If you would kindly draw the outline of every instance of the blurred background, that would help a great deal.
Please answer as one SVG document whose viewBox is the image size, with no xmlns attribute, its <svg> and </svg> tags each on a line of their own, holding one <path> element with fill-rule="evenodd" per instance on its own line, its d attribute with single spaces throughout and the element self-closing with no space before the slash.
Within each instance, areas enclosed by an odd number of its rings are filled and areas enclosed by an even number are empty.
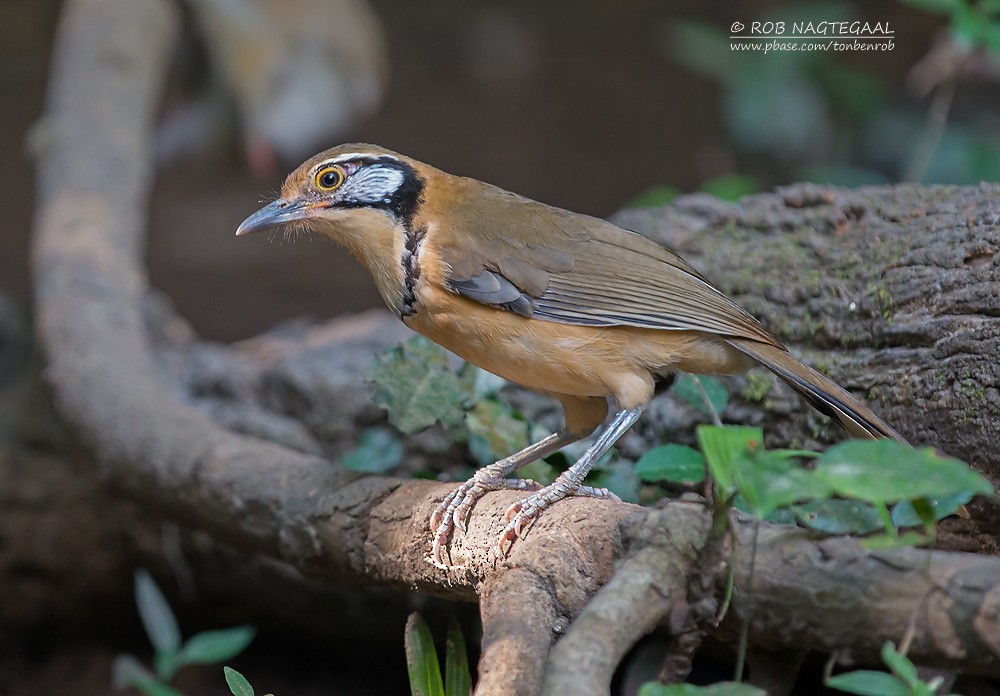
<svg viewBox="0 0 1000 696">
<path fill-rule="evenodd" d="M 634 205 L 659 205 L 682 193 L 705 191 L 727 200 L 800 180 L 851 186 L 908 181 L 961 184 L 1000 180 L 1000 31 L 992 0 L 917 0 L 876 2 L 577 0 L 418 3 L 408 0 L 179 0 L 185 20 L 155 138 L 158 167 L 147 253 L 151 278 L 204 338 L 226 342 L 251 336 L 296 316 L 321 319 L 382 304 L 368 276 L 347 253 L 322 240 L 234 239 L 238 222 L 275 194 L 285 174 L 314 152 L 345 141 L 375 142 L 457 174 L 476 177 L 550 204 L 602 217 Z M 0 234 L 0 294 L 28 307 L 31 295 L 28 254 L 33 202 L 32 143 L 39 140 L 48 64 L 60 6 L 58 0 L 0 0 L 0 188 L 5 216 Z M 884 23 L 894 36 L 892 51 L 765 53 L 731 50 L 729 35 L 733 22 L 855 20 Z M 89 676 L 102 694 L 110 657 L 68 650 L 47 668 L 21 667 L 34 688 L 10 693 L 58 693 L 49 686 Z M 400 633 L 385 638 L 402 672 Z M 327 669 L 323 658 L 309 658 L 315 672 Z M 143 641 L 131 614 L 133 639 Z M 378 676 L 404 684 L 399 673 Z M 365 693 L 368 673 L 353 693 Z M 293 693 L 329 693 L 303 687 Z M 332 684 L 324 671 L 314 681 Z"/>
<path fill-rule="evenodd" d="M 679 193 L 703 189 L 729 199 L 800 179 L 854 185 L 905 180 L 964 184 L 1000 178 L 1000 89 L 994 21 L 975 0 L 847 3 L 582 0 L 413 3 L 399 0 L 189 0 L 183 3 L 186 20 L 157 137 L 159 168 L 148 250 L 152 281 L 170 295 L 203 336 L 224 341 L 249 336 L 291 316 L 322 318 L 379 304 L 368 276 L 345 253 L 318 239 L 286 244 L 261 238 L 233 240 L 235 225 L 279 187 L 284 174 L 313 152 L 347 140 L 378 143 L 451 171 L 485 180 L 551 204 L 604 217 L 631 203 L 659 204 Z M 29 134 L 43 107 L 47 65 L 59 7 L 57 0 L 4 0 L 0 5 L 0 145 L 0 180 L 6 221 L 0 234 L 0 291 L 28 298 L 27 248 L 33 200 Z M 825 19 L 887 22 L 895 37 L 892 51 L 783 53 L 733 52 L 728 38 L 733 21 Z"/>
</svg>

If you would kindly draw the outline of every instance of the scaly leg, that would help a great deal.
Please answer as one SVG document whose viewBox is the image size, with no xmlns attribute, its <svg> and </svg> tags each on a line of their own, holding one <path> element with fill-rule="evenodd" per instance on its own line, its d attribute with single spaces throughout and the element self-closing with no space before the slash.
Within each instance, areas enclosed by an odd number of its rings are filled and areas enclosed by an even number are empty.
<svg viewBox="0 0 1000 696">
<path fill-rule="evenodd" d="M 430 526 L 434 536 L 431 558 L 437 565 L 444 565 L 443 553 L 453 526 L 465 532 L 467 519 L 474 502 L 487 492 L 498 490 L 538 490 L 542 487 L 532 480 L 508 478 L 514 471 L 531 462 L 543 458 L 580 439 L 567 433 L 555 433 L 518 452 L 479 470 L 467 481 L 451 492 L 439 505 L 431 515 Z M 593 497 L 608 497 L 612 495 L 606 490 L 584 486 L 577 489 L 576 494 Z"/>
<path fill-rule="evenodd" d="M 531 496 L 510 506 L 506 512 L 505 517 L 508 523 L 498 542 L 500 553 L 505 556 L 509 547 L 515 538 L 521 537 L 526 528 L 545 507 L 570 495 L 579 495 L 584 480 L 591 468 L 638 419 L 641 414 L 640 409 L 618 411 L 592 446 L 582 455 L 578 461 L 565 471 L 551 484 L 539 490 Z M 606 498 L 613 495 L 607 492 Z"/>
</svg>

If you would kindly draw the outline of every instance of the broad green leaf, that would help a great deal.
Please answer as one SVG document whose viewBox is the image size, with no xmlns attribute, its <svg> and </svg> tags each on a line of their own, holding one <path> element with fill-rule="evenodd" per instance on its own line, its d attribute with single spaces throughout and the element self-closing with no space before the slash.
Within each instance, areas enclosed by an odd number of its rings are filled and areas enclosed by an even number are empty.
<svg viewBox="0 0 1000 696">
<path fill-rule="evenodd" d="M 254 696 L 254 690 L 246 678 L 239 672 L 225 665 L 224 670 L 225 679 L 233 696 Z"/>
<path fill-rule="evenodd" d="M 703 426 L 697 426 L 696 433 L 700 448 L 705 458 L 715 483 L 726 496 L 734 490 L 733 460 L 749 448 L 763 449 L 763 432 L 761 428 L 728 426 Z"/>
<path fill-rule="evenodd" d="M 147 571 L 141 569 L 135 572 L 134 580 L 136 603 L 144 629 L 154 649 L 158 652 L 175 652 L 180 648 L 181 636 L 175 617 L 167 601 L 151 576 Z"/>
<path fill-rule="evenodd" d="M 449 621 L 446 642 L 445 677 L 445 696 L 469 696 L 471 689 L 471 678 L 469 664 L 464 637 L 458 621 L 452 616 Z"/>
<path fill-rule="evenodd" d="M 722 414 L 729 402 L 729 393 L 719 380 L 713 377 L 684 374 L 679 374 L 671 388 L 672 393 L 703 415 L 711 417 L 713 414 L 706 404 L 698 383 L 708 396 L 708 400 L 715 414 Z"/>
<path fill-rule="evenodd" d="M 383 428 L 367 428 L 360 433 L 358 446 L 341 457 L 338 462 L 341 466 L 356 471 L 367 473 L 386 473 L 399 464 L 402 459 L 404 449 L 399 439 L 391 432 Z"/>
<path fill-rule="evenodd" d="M 960 491 L 950 496 L 927 499 L 930 504 L 933 513 L 934 519 L 939 520 L 953 514 L 963 505 L 971 500 L 974 494 L 967 491 Z M 894 506 L 892 513 L 893 522 L 899 527 L 917 526 L 923 524 L 910 501 L 903 501 Z"/>
<path fill-rule="evenodd" d="M 196 634 L 187 640 L 180 652 L 181 662 L 187 664 L 209 664 L 228 660 L 243 652 L 253 639 L 255 635 L 255 627 L 247 625 L 227 629 L 207 631 Z"/>
<path fill-rule="evenodd" d="M 628 201 L 621 207 L 626 208 L 639 208 L 658 207 L 666 205 L 672 202 L 681 192 L 675 187 L 664 185 L 659 185 L 644 190 Z"/>
<path fill-rule="evenodd" d="M 992 488 L 987 480 L 959 460 L 940 456 L 930 448 L 914 449 L 893 440 L 884 439 L 872 441 L 851 440 L 839 444 L 826 451 L 816 464 L 816 474 L 830 483 L 836 494 L 875 503 L 886 503 L 930 497 L 946 497 L 965 490 L 974 494 L 994 495 Z"/>
<path fill-rule="evenodd" d="M 728 682 L 715 684 L 707 686 L 700 686 L 689 684 L 678 684 L 666 685 L 655 682 L 650 682 L 641 686 L 638 692 L 638 696 L 767 696 L 765 691 L 745 683 Z"/>
<path fill-rule="evenodd" d="M 528 439 L 529 425 L 522 419 L 517 417 L 510 405 L 491 399 L 483 399 L 476 404 L 474 408 L 465 414 L 465 423 L 469 434 L 468 443 L 470 452 L 479 464 L 484 466 L 492 463 L 524 448 L 530 444 Z"/>
<path fill-rule="evenodd" d="M 635 465 L 635 473 L 643 481 L 654 483 L 662 481 L 690 485 L 702 482 L 705 477 L 705 459 L 701 453 L 688 446 L 676 444 L 665 444 L 653 448 L 642 455 Z"/>
<path fill-rule="evenodd" d="M 860 670 L 834 676 L 824 682 L 827 687 L 848 693 L 864 696 L 911 696 L 911 691 L 909 687 L 895 676 L 882 672 L 866 670 Z"/>
<path fill-rule="evenodd" d="M 869 534 L 883 527 L 882 520 L 873 506 L 862 501 L 847 499 L 829 499 L 817 500 L 792 507 L 793 511 L 801 524 L 816 531 L 831 535 L 854 534 Z"/>
<path fill-rule="evenodd" d="M 881 656 L 885 664 L 891 669 L 894 674 L 911 687 L 920 681 L 916 668 L 910 660 L 895 649 L 895 645 L 891 642 L 887 641 L 883 646 L 881 652 Z"/>
<path fill-rule="evenodd" d="M 405 630 L 405 648 L 411 692 L 412 696 L 444 696 L 444 689 L 437 654 L 429 628 L 419 613 L 414 612 L 408 618 Z"/>
<path fill-rule="evenodd" d="M 390 422 L 406 434 L 413 434 L 438 422 L 446 426 L 458 426 L 463 422 L 465 407 L 471 398 L 469 380 L 461 377 L 449 369 L 444 350 L 427 339 L 417 336 L 375 358 L 366 371 L 366 378 L 376 384 L 375 402 L 387 411 Z"/>
<path fill-rule="evenodd" d="M 796 502 L 828 498 L 831 493 L 831 486 L 812 471 L 801 468 L 791 456 L 781 451 L 756 450 L 746 450 L 734 458 L 732 464 L 735 486 L 758 516 L 766 517 L 776 510 Z"/>
</svg>

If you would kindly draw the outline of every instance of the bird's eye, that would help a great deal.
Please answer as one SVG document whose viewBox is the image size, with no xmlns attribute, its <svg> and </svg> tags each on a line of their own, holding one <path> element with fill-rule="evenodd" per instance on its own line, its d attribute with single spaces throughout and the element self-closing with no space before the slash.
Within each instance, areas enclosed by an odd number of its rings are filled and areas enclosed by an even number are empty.
<svg viewBox="0 0 1000 696">
<path fill-rule="evenodd" d="M 343 183 L 346 177 L 344 170 L 340 166 L 334 165 L 322 169 L 317 172 L 314 180 L 316 187 L 323 191 L 332 191 L 340 187 Z"/>
</svg>

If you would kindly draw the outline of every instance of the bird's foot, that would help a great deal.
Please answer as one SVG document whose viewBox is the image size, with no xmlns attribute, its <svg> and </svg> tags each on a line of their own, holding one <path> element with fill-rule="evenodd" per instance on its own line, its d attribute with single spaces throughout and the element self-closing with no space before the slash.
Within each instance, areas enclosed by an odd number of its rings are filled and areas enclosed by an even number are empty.
<svg viewBox="0 0 1000 696">
<path fill-rule="evenodd" d="M 488 468 L 478 471 L 475 475 L 448 494 L 431 515 L 430 526 L 434 538 L 431 556 L 432 563 L 440 567 L 451 567 L 450 563 L 444 563 L 447 543 L 453 528 L 457 528 L 463 532 L 467 531 L 467 520 L 474 503 L 487 492 L 499 490 L 538 490 L 542 487 L 532 480 L 504 478 Z"/>
<path fill-rule="evenodd" d="M 506 526 L 498 541 L 498 548 L 501 556 L 506 557 L 515 539 L 522 538 L 544 508 L 568 496 L 585 497 L 604 499 L 620 502 L 620 498 L 608 489 L 580 485 L 572 486 L 573 482 L 560 478 L 527 498 L 513 503 L 505 513 Z"/>
</svg>

